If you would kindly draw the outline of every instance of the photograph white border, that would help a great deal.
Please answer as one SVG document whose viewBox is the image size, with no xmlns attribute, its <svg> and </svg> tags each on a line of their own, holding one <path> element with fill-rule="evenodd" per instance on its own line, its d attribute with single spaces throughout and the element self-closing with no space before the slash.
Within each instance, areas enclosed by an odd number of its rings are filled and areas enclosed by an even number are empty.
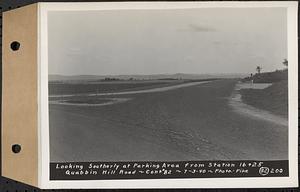
<svg viewBox="0 0 300 192">
<path fill-rule="evenodd" d="M 97 3 L 93 2 L 85 3 L 38 3 L 38 29 L 39 33 L 38 42 L 38 70 L 39 88 L 38 92 L 39 114 L 39 163 L 38 167 L 39 181 L 38 181 L 40 188 L 47 189 L 61 189 L 65 188 L 69 189 L 82 188 L 103 188 L 107 189 L 112 188 L 265 188 L 298 187 L 298 56 L 297 33 L 297 16 L 298 6 L 297 2 L 288 1 L 264 2 L 259 2 L 101 2 Z M 288 30 L 288 58 L 289 64 L 288 69 L 289 81 L 289 131 L 288 135 L 289 147 L 289 177 L 269 177 L 265 178 L 261 177 L 241 178 L 214 178 L 154 179 L 106 180 L 83 180 L 51 181 L 50 178 L 49 121 L 48 100 L 48 30 L 47 17 L 49 11 L 78 11 L 101 10 L 132 10 L 169 9 L 214 8 L 250 8 L 253 7 L 259 8 L 268 7 L 280 7 L 287 8 Z"/>
</svg>

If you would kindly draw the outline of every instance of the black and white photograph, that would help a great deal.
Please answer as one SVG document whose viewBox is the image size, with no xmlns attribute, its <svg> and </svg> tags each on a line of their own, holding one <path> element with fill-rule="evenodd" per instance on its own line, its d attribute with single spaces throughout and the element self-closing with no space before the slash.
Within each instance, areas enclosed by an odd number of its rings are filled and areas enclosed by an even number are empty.
<svg viewBox="0 0 300 192">
<path fill-rule="evenodd" d="M 49 14 L 49 113 L 51 152 L 51 161 L 57 162 L 82 161 L 129 161 L 133 160 L 146 161 L 193 160 L 235 160 L 239 159 L 264 160 L 286 160 L 288 156 L 288 93 L 287 27 L 286 8 L 252 8 L 244 9 L 200 9 L 181 10 L 105 11 L 81 12 L 54 12 Z"/>
<path fill-rule="evenodd" d="M 198 162 L 219 161 L 223 162 L 240 161 L 252 161 L 256 163 L 267 161 L 280 161 L 288 163 L 289 156 L 289 76 L 290 64 L 288 49 L 288 9 L 284 7 L 214 7 L 200 8 L 180 9 L 143 9 L 48 11 L 48 88 L 50 163 L 56 163 L 55 169 L 76 168 L 78 162 L 85 163 L 89 166 L 106 166 L 98 162 L 143 162 L 141 166 L 154 168 L 155 162 L 166 162 L 168 167 L 174 166 L 173 162 Z M 259 169 L 259 174 L 265 176 L 270 170 Z"/>
</svg>

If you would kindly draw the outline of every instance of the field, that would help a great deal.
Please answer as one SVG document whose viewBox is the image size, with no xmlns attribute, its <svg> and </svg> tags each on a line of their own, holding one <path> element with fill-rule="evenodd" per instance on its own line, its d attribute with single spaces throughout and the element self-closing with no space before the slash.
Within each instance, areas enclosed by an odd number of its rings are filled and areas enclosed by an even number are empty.
<svg viewBox="0 0 300 192">
<path fill-rule="evenodd" d="M 93 93 L 102 92 L 100 93 L 106 92 L 121 91 L 139 89 L 146 88 L 150 88 L 158 86 L 160 86 L 172 83 L 173 82 L 165 81 L 124 81 L 116 82 L 110 81 L 112 82 L 97 82 L 89 83 L 83 82 L 75 83 L 71 82 L 67 83 L 62 82 L 58 83 L 57 82 L 51 83 L 49 83 L 49 93 L 50 95 L 63 94 L 78 94 Z"/>
<path fill-rule="evenodd" d="M 237 80 L 218 80 L 193 84 L 189 86 L 153 92 L 129 92 L 119 95 L 100 95 L 104 93 L 126 91 L 135 91 L 188 83 L 181 81 L 169 81 L 113 82 L 89 84 L 66 84 L 57 86 L 53 84 L 49 86 L 50 100 L 65 99 L 70 103 L 81 103 L 94 104 L 97 100 L 101 104 L 107 100 L 123 100 L 125 101 L 103 105 L 71 105 L 49 104 L 50 136 L 50 156 L 51 162 L 85 161 L 145 161 L 206 160 L 275 160 L 288 159 L 288 127 L 236 112 L 229 104 Z M 70 96 L 51 98 L 51 95 L 63 95 L 66 94 L 80 94 L 80 96 Z M 92 100 L 86 99 L 88 93 L 94 93 Z"/>
<path fill-rule="evenodd" d="M 200 79 L 201 80 L 134 80 L 128 81 L 130 80 L 114 81 L 95 81 L 91 82 L 87 81 L 83 81 L 53 82 L 49 82 L 49 95 L 58 95 L 77 94 L 98 93 L 102 93 L 122 91 L 130 91 L 148 89 L 167 86 L 185 83 L 190 82 L 201 81 L 205 81 Z M 207 79 L 210 80 L 215 80 L 213 79 Z"/>
</svg>

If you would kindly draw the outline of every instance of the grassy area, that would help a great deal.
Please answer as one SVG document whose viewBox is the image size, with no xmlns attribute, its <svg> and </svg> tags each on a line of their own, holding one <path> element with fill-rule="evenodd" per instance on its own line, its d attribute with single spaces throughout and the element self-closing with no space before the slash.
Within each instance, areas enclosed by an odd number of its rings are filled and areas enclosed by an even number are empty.
<svg viewBox="0 0 300 192">
<path fill-rule="evenodd" d="M 254 83 L 271 83 L 283 81 L 288 79 L 288 70 L 286 69 L 282 70 L 278 70 L 271 72 L 257 73 L 251 77 L 247 77 L 242 80 L 243 81 L 249 81 L 253 80 Z"/>
<path fill-rule="evenodd" d="M 210 80 L 217 80 L 215 79 L 203 79 L 189 80 L 165 79 L 163 80 L 132 80 L 114 81 L 92 82 L 71 83 L 69 82 L 49 82 L 49 95 L 56 95 L 73 94 L 77 94 L 100 93 L 115 92 L 126 91 L 133 91 L 149 89 L 169 86 L 174 85 L 191 82 L 198 82 Z"/>
<path fill-rule="evenodd" d="M 288 117 L 288 81 L 286 80 L 281 80 L 283 81 L 276 82 L 268 88 L 259 90 L 260 89 L 244 89 L 240 90 L 240 92 L 242 96 L 242 100 L 246 103 L 255 107 L 263 109 L 285 117 Z"/>
<path fill-rule="evenodd" d="M 78 94 L 95 93 L 99 93 L 114 92 L 132 90 L 139 89 L 152 88 L 158 86 L 162 86 L 170 84 L 168 83 L 170 82 L 160 81 L 143 81 L 139 82 L 133 81 L 132 82 L 128 81 L 126 82 L 112 82 L 106 83 L 108 82 L 90 83 L 75 83 L 77 84 L 71 83 L 53 83 L 49 82 L 49 95 L 53 95 L 74 94 Z"/>
</svg>

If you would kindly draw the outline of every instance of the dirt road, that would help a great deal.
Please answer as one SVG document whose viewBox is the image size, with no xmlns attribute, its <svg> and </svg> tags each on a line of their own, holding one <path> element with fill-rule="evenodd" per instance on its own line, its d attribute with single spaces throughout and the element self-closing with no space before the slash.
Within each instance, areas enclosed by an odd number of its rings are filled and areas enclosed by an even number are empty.
<svg viewBox="0 0 300 192">
<path fill-rule="evenodd" d="M 288 127 L 283 125 L 238 113 L 228 104 L 237 81 L 231 80 L 222 80 L 173 89 L 162 92 L 148 92 L 137 94 L 114 95 L 113 97 L 130 98 L 127 102 L 97 107 L 83 106 L 49 105 L 50 139 L 51 162 L 94 161 L 156 161 L 189 160 L 240 160 L 244 159 L 255 160 L 279 160 L 288 158 Z"/>
</svg>

